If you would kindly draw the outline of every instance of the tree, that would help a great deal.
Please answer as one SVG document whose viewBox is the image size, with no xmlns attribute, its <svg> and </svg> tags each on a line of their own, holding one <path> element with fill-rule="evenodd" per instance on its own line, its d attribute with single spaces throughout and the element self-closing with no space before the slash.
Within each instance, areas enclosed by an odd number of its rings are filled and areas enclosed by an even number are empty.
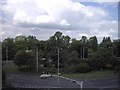
<svg viewBox="0 0 120 90">
<path fill-rule="evenodd" d="M 101 43 L 101 45 L 107 42 L 111 42 L 111 38 L 109 37 L 104 37 Z"/>
<path fill-rule="evenodd" d="M 89 58 L 89 64 L 94 70 L 100 70 L 101 69 L 102 70 L 102 65 L 104 66 L 103 64 L 104 64 L 103 60 L 101 59 L 101 55 L 97 52 L 93 52 L 92 55 L 90 56 L 90 58 Z M 102 64 L 103 63 L 103 64 Z"/>
<path fill-rule="evenodd" d="M 92 70 L 90 66 L 86 63 L 79 63 L 81 64 L 77 65 L 75 71 L 78 73 L 86 73 L 91 71 Z"/>
<path fill-rule="evenodd" d="M 76 66 L 80 64 L 80 60 L 78 56 L 78 53 L 76 51 L 72 51 L 72 52 L 69 56 L 65 63 L 65 72 L 70 73 L 75 73 L 76 71 Z"/>
<path fill-rule="evenodd" d="M 58 31 L 54 34 L 54 35 L 57 47 L 61 47 L 62 45 L 62 33 Z"/>
<path fill-rule="evenodd" d="M 16 52 L 14 40 L 13 38 L 5 38 L 7 39 L 3 40 L 2 45 L 2 60 L 6 60 L 7 56 L 6 58 L 6 54 L 8 56 L 8 60 L 13 60 L 14 57 Z"/>
<path fill-rule="evenodd" d="M 70 39 L 72 39 L 68 36 L 62 36 L 63 43 L 65 46 L 65 48 L 68 48 L 70 43 Z"/>
<path fill-rule="evenodd" d="M 60 67 L 64 67 L 63 61 L 64 63 L 66 59 L 67 61 L 67 50 L 68 46 L 66 45 L 69 45 L 70 37 L 68 36 L 63 36 L 61 32 L 58 31 L 46 41 L 45 46 L 45 55 L 44 53 L 45 57 L 45 58 L 49 58 L 52 59 L 52 63 L 57 67 L 57 64 L 58 60 L 57 62 L 58 58 L 58 48 L 60 50 L 59 54 L 60 58 Z"/>
<path fill-rule="evenodd" d="M 80 58 L 79 60 L 78 53 L 75 51 L 73 51 L 69 56 L 69 57 L 66 64 L 68 64 L 68 66 L 75 66 L 80 63 Z"/>
<path fill-rule="evenodd" d="M 106 40 L 104 37 L 103 40 L 99 46 L 96 52 L 92 53 L 92 54 L 90 58 L 91 62 L 92 60 L 91 64 L 97 68 L 102 70 L 103 69 L 108 69 L 106 68 L 110 67 L 114 68 L 115 62 L 117 62 L 116 58 L 113 53 L 113 45 L 111 41 L 109 40 L 111 39 Z M 114 66 L 113 64 L 114 62 Z"/>
<path fill-rule="evenodd" d="M 114 47 L 114 51 L 113 49 L 114 52 L 114 55 L 118 57 L 120 57 L 120 40 L 116 40 L 113 42 Z"/>
<path fill-rule="evenodd" d="M 30 51 L 21 50 L 17 52 L 14 59 L 14 63 L 20 68 L 31 68 L 34 66 L 32 65 L 36 66 L 34 65 L 35 63 L 35 58 L 34 53 Z"/>
<path fill-rule="evenodd" d="M 70 42 L 69 51 L 70 53 L 74 51 L 79 52 L 80 52 L 80 46 L 79 48 L 80 44 L 78 40 L 77 42 L 77 40 L 73 38 L 71 44 Z"/>
<path fill-rule="evenodd" d="M 80 41 L 81 49 L 80 50 L 82 51 L 80 56 L 83 58 L 87 58 L 88 56 L 88 40 L 86 36 L 82 36 L 81 40 Z"/>
<path fill-rule="evenodd" d="M 26 50 L 27 46 L 27 37 L 26 37 L 22 35 L 18 36 L 15 38 L 16 51 L 17 49 L 17 51 L 20 50 Z"/>
<path fill-rule="evenodd" d="M 26 46 L 27 46 L 29 50 L 33 50 L 38 47 L 40 46 L 41 49 L 41 44 L 42 42 L 37 40 L 35 36 L 29 36 L 25 38 L 28 39 L 23 41 L 26 42 Z M 44 49 L 44 48 L 43 47 L 43 49 Z"/>
<path fill-rule="evenodd" d="M 91 37 L 90 36 L 89 43 L 89 47 L 93 50 L 91 51 L 96 52 L 98 47 L 98 44 L 97 37 L 95 36 Z"/>
</svg>

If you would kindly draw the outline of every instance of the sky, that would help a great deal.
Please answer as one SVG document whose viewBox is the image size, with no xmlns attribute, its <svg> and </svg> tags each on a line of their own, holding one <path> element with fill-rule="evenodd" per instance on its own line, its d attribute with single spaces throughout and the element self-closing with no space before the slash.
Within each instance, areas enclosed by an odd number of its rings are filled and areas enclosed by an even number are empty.
<svg viewBox="0 0 120 90">
<path fill-rule="evenodd" d="M 47 40 L 51 36 L 57 31 L 59 31 L 63 33 L 63 35 L 68 35 L 72 38 L 77 38 L 75 39 L 80 40 L 82 36 L 86 36 L 89 38 L 88 39 L 93 36 L 97 36 L 99 43 L 104 38 L 102 37 L 106 37 L 110 36 L 112 40 L 117 39 L 118 37 L 118 4 L 117 0 L 113 0 L 117 2 L 110 1 L 106 2 L 100 2 L 97 0 L 93 0 L 91 3 L 90 1 L 84 2 L 80 0 L 3 0 L 0 4 L 0 29 L 1 27 L 0 34 L 1 38 L 0 39 L 2 40 L 8 37 L 12 37 L 15 38 L 16 36 L 23 35 L 27 36 L 30 35 L 36 36 L 38 40 Z"/>
</svg>

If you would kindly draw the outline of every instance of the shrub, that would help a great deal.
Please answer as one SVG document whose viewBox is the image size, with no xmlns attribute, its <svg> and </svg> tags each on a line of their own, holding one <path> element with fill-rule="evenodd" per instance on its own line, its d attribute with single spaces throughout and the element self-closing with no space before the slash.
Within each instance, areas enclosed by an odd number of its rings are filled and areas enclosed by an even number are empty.
<svg viewBox="0 0 120 90">
<path fill-rule="evenodd" d="M 92 71 L 92 68 L 85 63 L 82 63 L 75 66 L 74 64 L 74 66 L 70 66 L 63 69 L 65 70 L 62 70 L 66 73 L 86 73 Z"/>
<path fill-rule="evenodd" d="M 62 71 L 65 73 L 76 73 L 76 67 L 74 66 L 67 66 L 65 67 L 64 67 Z"/>
<path fill-rule="evenodd" d="M 17 52 L 14 58 L 14 63 L 17 65 L 19 69 L 24 68 L 30 68 L 31 69 L 35 67 L 35 59 L 34 52 L 30 51 L 31 52 L 26 52 L 25 50 L 21 50 Z"/>
<path fill-rule="evenodd" d="M 116 66 L 115 69 L 116 70 L 113 72 L 117 73 L 115 72 L 120 73 L 120 66 Z"/>
<path fill-rule="evenodd" d="M 91 71 L 92 70 L 90 66 L 89 67 L 86 63 L 82 63 L 76 66 L 76 72 L 79 73 L 86 73 Z"/>
<path fill-rule="evenodd" d="M 57 73 L 57 68 L 54 67 L 53 69 L 53 67 L 49 69 L 50 73 Z"/>
</svg>

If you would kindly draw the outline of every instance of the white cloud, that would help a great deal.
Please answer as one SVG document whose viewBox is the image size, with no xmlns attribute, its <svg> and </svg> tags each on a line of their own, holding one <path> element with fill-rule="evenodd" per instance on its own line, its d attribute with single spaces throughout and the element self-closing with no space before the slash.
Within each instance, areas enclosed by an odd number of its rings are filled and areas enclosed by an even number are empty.
<svg viewBox="0 0 120 90">
<path fill-rule="evenodd" d="M 2 30 L 0 33 L 1 37 L 4 33 Z"/>
<path fill-rule="evenodd" d="M 62 25 L 69 25 L 67 26 L 71 25 L 65 20 L 63 20 L 59 23 Z"/>
<path fill-rule="evenodd" d="M 117 26 L 117 21 L 113 20 L 113 21 L 108 20 L 109 14 L 108 12 L 101 7 L 87 6 L 77 2 L 75 2 L 72 0 L 7 0 L 6 5 L 4 5 L 3 10 L 4 10 L 4 14 L 9 18 L 8 21 L 6 19 L 7 25 L 2 26 L 5 33 L 4 33 L 3 37 L 12 36 L 16 37 L 15 36 L 20 34 L 27 35 L 34 35 L 41 39 L 46 39 L 56 31 L 60 30 L 61 31 L 67 35 L 70 35 L 71 37 L 79 39 L 81 36 L 82 35 L 87 35 L 88 37 L 93 35 L 97 35 L 99 37 L 108 36 L 114 34 L 112 33 L 116 34 Z"/>
<path fill-rule="evenodd" d="M 91 6 L 86 6 L 80 3 L 73 3 L 72 1 L 68 0 L 37 0 L 33 0 L 29 2 L 27 1 L 29 0 L 18 0 L 15 2 L 14 2 L 11 0 L 7 0 L 7 5 L 5 5 L 4 9 L 8 14 L 8 15 L 12 16 L 13 22 L 13 24 L 17 25 L 21 24 L 25 26 L 25 25 L 30 24 L 31 27 L 31 24 L 36 25 L 47 24 L 45 25 L 53 23 L 53 28 L 54 30 L 54 25 L 60 25 L 61 27 L 60 27 L 61 29 L 66 29 L 66 28 L 66 27 L 64 28 L 65 27 L 62 28 L 62 24 L 64 26 L 69 26 L 71 27 L 67 27 L 69 30 L 72 26 L 72 29 L 80 29 L 79 27 L 83 25 L 80 24 L 86 20 L 88 20 L 90 24 L 93 20 L 95 20 L 100 21 L 98 20 L 104 19 L 104 17 L 108 14 L 105 11 L 100 8 L 90 7 Z"/>
<path fill-rule="evenodd" d="M 119 2 L 119 0 L 71 0 L 74 2 Z"/>
</svg>

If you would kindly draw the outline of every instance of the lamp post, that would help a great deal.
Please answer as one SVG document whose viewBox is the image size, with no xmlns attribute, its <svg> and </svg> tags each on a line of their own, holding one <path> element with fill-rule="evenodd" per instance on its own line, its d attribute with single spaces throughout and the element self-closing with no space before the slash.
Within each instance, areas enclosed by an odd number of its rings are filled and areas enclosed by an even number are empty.
<svg viewBox="0 0 120 90">
<path fill-rule="evenodd" d="M 60 75 L 59 70 L 59 47 L 58 50 L 58 88 L 59 86 L 59 73 Z"/>
<path fill-rule="evenodd" d="M 6 61 L 8 61 L 8 47 L 6 45 L 5 49 L 6 47 Z"/>
<path fill-rule="evenodd" d="M 38 74 L 38 48 L 37 46 L 36 53 L 36 70 Z"/>
<path fill-rule="evenodd" d="M 84 58 L 84 47 L 85 46 L 81 47 L 81 58 L 85 59 Z"/>
<path fill-rule="evenodd" d="M 80 51 L 81 57 L 82 59 L 82 46 L 81 48 L 81 53 Z"/>
<path fill-rule="evenodd" d="M 84 45 L 83 47 L 83 60 L 84 58 Z"/>
<path fill-rule="evenodd" d="M 60 78 L 60 50 L 62 50 L 62 48 L 58 48 L 57 50 L 58 54 L 58 86 L 59 88 Z"/>
</svg>

